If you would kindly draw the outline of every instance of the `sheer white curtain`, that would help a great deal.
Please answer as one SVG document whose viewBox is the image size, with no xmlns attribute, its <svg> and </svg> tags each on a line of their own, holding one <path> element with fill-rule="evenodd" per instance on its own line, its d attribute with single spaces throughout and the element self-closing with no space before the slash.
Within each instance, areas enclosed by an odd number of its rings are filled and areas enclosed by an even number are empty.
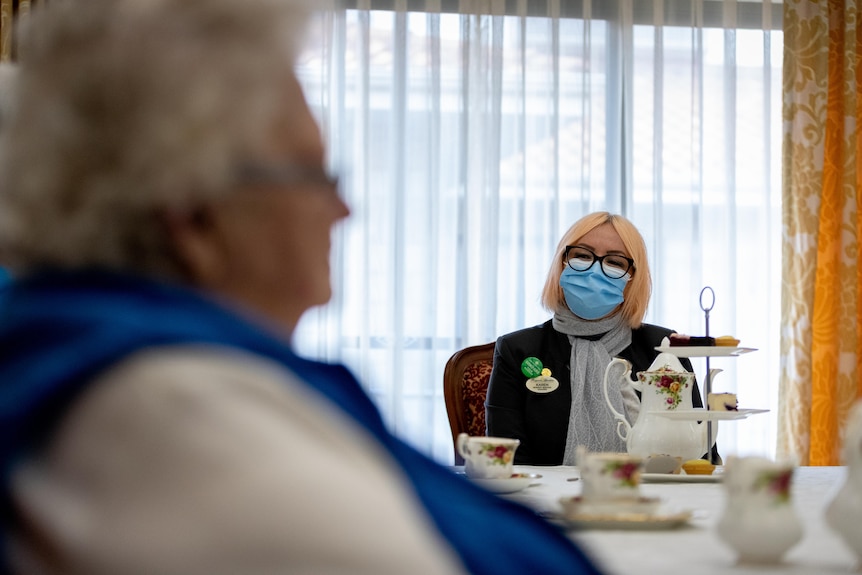
<svg viewBox="0 0 862 575">
<path fill-rule="evenodd" d="M 737 392 L 742 407 L 773 409 L 771 413 L 721 425 L 718 436 L 722 454 L 774 454 L 778 372 L 780 268 L 781 5 L 768 2 L 693 0 L 460 0 L 351 0 L 320 12 L 299 70 L 310 101 L 319 118 L 353 215 L 337 234 L 332 258 L 335 295 L 332 303 L 307 315 L 294 339 L 303 355 L 345 362 L 357 373 L 395 432 L 443 463 L 452 462 L 452 446 L 442 393 L 442 369 L 453 351 L 547 319 L 537 300 L 558 238 L 574 220 L 593 210 L 619 211 L 635 222 L 647 240 L 655 291 L 646 320 L 694 335 L 705 334 L 705 318 L 697 300 L 703 286 L 712 286 L 716 299 L 709 326 L 711 335 L 733 334 L 758 351 L 733 359 L 712 359 L 711 367 L 726 370 L 716 377 L 713 390 Z M 694 360 L 699 380 L 704 379 L 705 360 Z"/>
</svg>

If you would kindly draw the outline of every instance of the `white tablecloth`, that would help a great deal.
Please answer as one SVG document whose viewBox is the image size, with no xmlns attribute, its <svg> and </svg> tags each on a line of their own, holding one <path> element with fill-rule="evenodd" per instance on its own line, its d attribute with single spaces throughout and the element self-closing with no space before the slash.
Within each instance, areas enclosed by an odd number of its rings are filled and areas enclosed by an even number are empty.
<svg viewBox="0 0 862 575">
<path fill-rule="evenodd" d="M 694 511 L 692 520 L 685 526 L 668 530 L 581 530 L 569 532 L 609 575 L 687 575 L 716 574 L 741 575 L 858 573 L 856 557 L 824 522 L 824 510 L 845 480 L 846 467 L 799 467 L 794 474 L 792 489 L 793 504 L 804 527 L 804 538 L 785 555 L 781 564 L 768 566 L 737 565 L 735 553 L 716 535 L 715 526 L 724 510 L 725 496 L 721 483 L 643 483 L 642 495 L 660 497 L 666 506 L 673 509 L 688 509 Z M 580 495 L 580 481 L 567 481 L 579 475 L 576 467 L 552 467 L 516 466 L 516 472 L 538 473 L 543 476 L 521 492 L 502 496 L 525 504 L 539 511 L 560 511 L 559 499 L 564 496 Z"/>
</svg>

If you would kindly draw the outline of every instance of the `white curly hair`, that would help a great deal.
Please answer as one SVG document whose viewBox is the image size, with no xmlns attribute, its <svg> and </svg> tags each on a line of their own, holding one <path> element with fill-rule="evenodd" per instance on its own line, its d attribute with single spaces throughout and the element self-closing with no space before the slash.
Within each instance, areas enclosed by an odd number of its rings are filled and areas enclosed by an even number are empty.
<svg viewBox="0 0 862 575">
<path fill-rule="evenodd" d="M 237 166 L 254 155 L 281 95 L 281 78 L 293 65 L 309 13 L 308 3 L 298 0 L 54 0 L 34 8 L 21 31 L 17 110 L 0 134 L 0 243 L 8 249 L 11 266 L 21 271 L 45 266 L 74 267 L 104 267 L 167 277 L 181 277 L 185 274 L 163 227 L 160 212 L 169 209 L 188 209 L 234 192 Z"/>
</svg>

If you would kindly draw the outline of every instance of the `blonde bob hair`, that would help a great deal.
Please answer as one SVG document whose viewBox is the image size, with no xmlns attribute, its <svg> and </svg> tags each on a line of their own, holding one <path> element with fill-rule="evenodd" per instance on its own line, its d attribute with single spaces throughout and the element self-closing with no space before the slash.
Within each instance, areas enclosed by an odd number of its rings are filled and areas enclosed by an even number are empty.
<svg viewBox="0 0 862 575">
<path fill-rule="evenodd" d="M 561 238 L 554 255 L 542 293 L 541 302 L 546 309 L 553 313 L 567 308 L 564 294 L 559 282 L 560 277 L 565 265 L 563 260 L 567 245 L 575 245 L 590 231 L 602 225 L 610 224 L 619 235 L 629 255 L 634 261 L 631 281 L 626 286 L 624 292 L 624 301 L 618 311 L 632 328 L 640 327 L 643 321 L 651 294 L 651 279 L 645 243 L 637 228 L 625 217 L 607 212 L 594 212 L 583 217 L 574 223 Z"/>
</svg>

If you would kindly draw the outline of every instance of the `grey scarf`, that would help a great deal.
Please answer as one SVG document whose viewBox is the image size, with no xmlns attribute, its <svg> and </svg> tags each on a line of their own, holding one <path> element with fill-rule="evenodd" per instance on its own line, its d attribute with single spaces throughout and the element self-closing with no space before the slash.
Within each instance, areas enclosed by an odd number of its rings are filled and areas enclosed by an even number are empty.
<svg viewBox="0 0 862 575">
<path fill-rule="evenodd" d="M 619 314 L 605 319 L 590 321 L 581 319 L 565 309 L 554 314 L 553 326 L 557 331 L 567 334 L 572 345 L 570 361 L 570 379 L 572 402 L 563 465 L 576 465 L 576 449 L 581 444 L 591 451 L 607 451 L 626 452 L 625 444 L 616 433 L 617 426 L 605 400 L 602 387 L 605 370 L 613 357 L 629 346 L 632 338 L 631 329 Z M 625 413 L 623 398 L 620 388 L 620 377 L 610 374 L 608 389 L 610 400 L 618 412 Z M 584 336 L 595 336 L 605 334 L 595 341 L 584 339 Z"/>
</svg>

